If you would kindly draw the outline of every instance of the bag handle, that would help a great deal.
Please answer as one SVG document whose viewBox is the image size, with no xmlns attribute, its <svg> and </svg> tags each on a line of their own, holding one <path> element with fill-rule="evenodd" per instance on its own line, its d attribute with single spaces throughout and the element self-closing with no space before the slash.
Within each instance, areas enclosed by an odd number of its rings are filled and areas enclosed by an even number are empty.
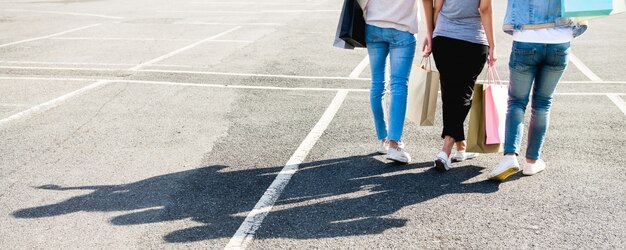
<svg viewBox="0 0 626 250">
<path fill-rule="evenodd" d="M 485 82 L 484 85 L 508 85 L 502 81 L 499 75 L 499 74 L 495 68 L 495 65 L 489 65 L 489 63 L 486 63 L 487 68 L 487 74 L 486 74 L 484 82 Z"/>
<path fill-rule="evenodd" d="M 420 67 L 426 70 L 431 71 L 432 69 L 432 65 L 430 57 L 430 55 L 427 60 L 426 57 L 422 57 L 422 60 L 420 62 Z M 426 63 L 423 62 L 426 60 Z"/>
</svg>

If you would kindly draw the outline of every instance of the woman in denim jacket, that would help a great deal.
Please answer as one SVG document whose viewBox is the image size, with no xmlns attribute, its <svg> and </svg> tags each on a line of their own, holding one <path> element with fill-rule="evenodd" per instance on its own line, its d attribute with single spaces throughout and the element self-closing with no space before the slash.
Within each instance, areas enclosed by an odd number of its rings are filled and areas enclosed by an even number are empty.
<svg viewBox="0 0 626 250">
<path fill-rule="evenodd" d="M 544 170 L 547 164 L 539 158 L 549 123 L 549 114 L 554 92 L 560 79 L 568 65 L 568 59 L 570 52 L 570 41 L 585 32 L 587 25 L 570 19 L 561 17 L 561 1 L 509 0 L 504 23 L 504 31 L 512 35 L 514 40 L 509 64 L 510 76 L 508 107 L 505 129 L 504 157 L 496 167 L 490 172 L 490 178 L 502 181 L 521 169 L 516 156 L 520 154 L 520 147 L 524 129 L 524 115 L 532 92 L 531 110 L 532 114 L 528 130 L 528 144 L 526 149 L 524 165 L 521 172 L 525 175 L 533 175 Z"/>
</svg>

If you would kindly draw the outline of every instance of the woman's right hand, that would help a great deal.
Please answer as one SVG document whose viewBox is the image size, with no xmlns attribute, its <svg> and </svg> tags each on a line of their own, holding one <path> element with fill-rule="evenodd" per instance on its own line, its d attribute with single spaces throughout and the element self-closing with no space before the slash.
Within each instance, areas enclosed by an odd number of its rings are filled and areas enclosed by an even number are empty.
<svg viewBox="0 0 626 250">
<path fill-rule="evenodd" d="M 432 35 L 427 34 L 424 39 L 422 48 L 423 56 L 424 57 L 429 57 L 432 51 Z"/>
</svg>

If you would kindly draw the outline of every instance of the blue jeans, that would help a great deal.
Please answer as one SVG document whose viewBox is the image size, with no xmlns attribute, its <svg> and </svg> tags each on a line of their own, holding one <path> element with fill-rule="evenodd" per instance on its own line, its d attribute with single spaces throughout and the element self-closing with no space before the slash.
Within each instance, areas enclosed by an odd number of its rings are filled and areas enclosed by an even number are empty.
<svg viewBox="0 0 626 250">
<path fill-rule="evenodd" d="M 567 67 L 570 50 L 570 43 L 556 44 L 524 43 L 514 41 L 509 64 L 510 77 L 508 108 L 506 120 L 504 154 L 514 153 L 518 156 L 524 129 L 524 115 L 532 90 L 531 118 L 528 130 L 528 143 L 526 151 L 526 158 L 530 160 L 539 160 L 542 147 L 549 123 L 549 115 L 554 93 L 561 77 Z"/>
<path fill-rule="evenodd" d="M 407 100 L 407 86 L 412 63 L 414 58 L 416 45 L 416 40 L 413 34 L 406 32 L 390 28 L 381 28 L 367 24 L 366 29 L 366 40 L 370 63 L 372 79 L 370 98 L 371 105 L 377 136 L 379 140 L 387 139 L 397 141 L 401 140 L 405 117 Z M 385 71 L 387 54 L 390 59 L 390 79 L 391 97 L 389 115 L 389 125 L 388 129 L 384 119 L 383 98 L 385 91 Z"/>
</svg>

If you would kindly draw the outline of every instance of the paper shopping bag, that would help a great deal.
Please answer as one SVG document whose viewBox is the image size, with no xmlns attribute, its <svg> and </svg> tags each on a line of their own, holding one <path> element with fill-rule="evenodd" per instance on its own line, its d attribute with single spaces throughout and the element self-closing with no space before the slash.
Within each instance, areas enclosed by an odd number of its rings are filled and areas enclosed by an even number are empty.
<svg viewBox="0 0 626 250">
<path fill-rule="evenodd" d="M 470 110 L 469 126 L 467 140 L 467 152 L 488 153 L 492 153 L 503 152 L 503 148 L 502 144 L 486 144 L 486 131 L 485 126 L 484 103 L 484 84 L 476 84 L 474 88 L 474 93 L 472 101 L 472 106 Z"/>
<path fill-rule="evenodd" d="M 507 85 L 503 84 L 498 75 L 497 72 L 493 66 L 488 66 L 488 71 L 486 85 L 484 85 L 484 108 L 485 120 L 486 144 L 497 144 L 504 143 L 505 125 L 507 108 L 508 90 Z"/>
<path fill-rule="evenodd" d="M 437 102 L 439 86 L 439 72 L 431 70 L 429 60 L 425 64 L 423 59 L 420 64 L 413 67 L 409 78 L 408 87 L 407 103 L 406 118 L 411 121 L 421 126 L 433 126 L 434 124 Z"/>
</svg>

